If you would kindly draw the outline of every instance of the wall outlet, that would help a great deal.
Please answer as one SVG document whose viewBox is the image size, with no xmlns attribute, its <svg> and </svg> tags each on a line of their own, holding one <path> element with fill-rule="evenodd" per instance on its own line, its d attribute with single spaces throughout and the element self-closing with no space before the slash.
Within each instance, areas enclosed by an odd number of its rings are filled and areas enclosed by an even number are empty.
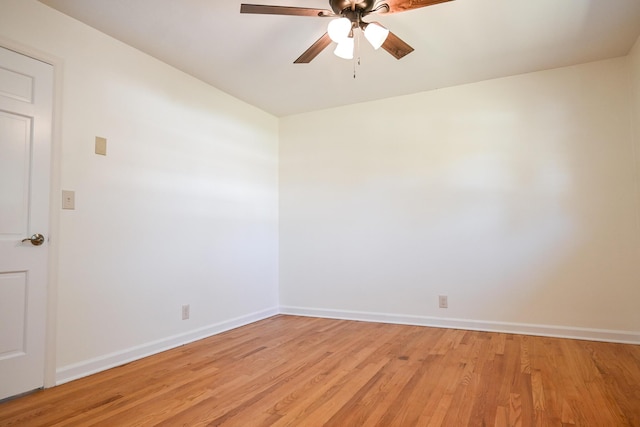
<svg viewBox="0 0 640 427">
<path fill-rule="evenodd" d="M 439 295 L 438 299 L 439 303 L 439 308 L 448 308 L 448 297 L 445 295 Z"/>
<path fill-rule="evenodd" d="M 189 319 L 190 315 L 190 305 L 188 304 L 186 305 L 182 305 L 182 320 L 186 320 Z"/>
</svg>

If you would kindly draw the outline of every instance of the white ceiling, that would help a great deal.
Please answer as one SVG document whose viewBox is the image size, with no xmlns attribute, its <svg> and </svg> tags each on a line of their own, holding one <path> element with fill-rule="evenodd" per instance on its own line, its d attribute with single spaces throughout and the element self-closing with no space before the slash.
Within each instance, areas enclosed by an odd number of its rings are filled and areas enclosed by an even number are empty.
<svg viewBox="0 0 640 427">
<path fill-rule="evenodd" d="M 365 20 L 377 20 L 416 49 L 399 61 L 381 49 L 375 52 L 363 38 L 360 47 L 360 65 L 333 56 L 331 45 L 309 64 L 293 64 L 294 60 L 325 32 L 329 18 L 239 14 L 241 0 L 41 0 L 42 2 L 188 73 L 236 97 L 277 116 L 282 116 L 529 72 L 626 55 L 640 34 L 640 0 L 458 0 L 386 16 L 378 15 Z M 322 8 L 330 8 L 328 0 L 246 0 L 247 3 Z"/>
</svg>

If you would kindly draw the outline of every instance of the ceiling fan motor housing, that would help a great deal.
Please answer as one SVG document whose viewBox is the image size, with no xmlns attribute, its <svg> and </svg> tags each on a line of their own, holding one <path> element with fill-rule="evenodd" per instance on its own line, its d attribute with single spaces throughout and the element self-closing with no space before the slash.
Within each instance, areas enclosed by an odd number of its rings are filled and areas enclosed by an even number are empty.
<svg viewBox="0 0 640 427">
<path fill-rule="evenodd" d="M 351 9 L 352 4 L 352 0 L 330 0 L 330 5 L 334 13 L 340 16 L 345 9 Z M 373 8 L 376 0 L 355 0 L 354 5 L 356 11 L 360 12 L 360 14 L 370 12 Z"/>
</svg>

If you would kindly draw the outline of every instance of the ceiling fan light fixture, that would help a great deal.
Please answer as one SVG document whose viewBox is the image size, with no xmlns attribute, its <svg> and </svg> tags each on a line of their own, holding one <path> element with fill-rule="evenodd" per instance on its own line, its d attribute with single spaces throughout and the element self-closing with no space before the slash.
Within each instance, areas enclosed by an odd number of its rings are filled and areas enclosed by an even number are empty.
<svg viewBox="0 0 640 427">
<path fill-rule="evenodd" d="M 378 24 L 374 23 L 368 23 L 364 29 L 364 33 L 365 37 L 373 47 L 376 50 L 380 48 L 387 38 L 389 33 L 388 29 Z"/>
<path fill-rule="evenodd" d="M 337 44 L 335 51 L 334 49 L 334 54 L 339 57 L 345 59 L 353 59 L 354 47 L 354 37 L 348 37 Z"/>
<path fill-rule="evenodd" d="M 352 28 L 352 24 L 350 20 L 345 17 L 335 19 L 329 22 L 328 26 L 327 31 L 331 40 L 337 43 L 340 43 L 349 37 L 349 34 Z"/>
</svg>

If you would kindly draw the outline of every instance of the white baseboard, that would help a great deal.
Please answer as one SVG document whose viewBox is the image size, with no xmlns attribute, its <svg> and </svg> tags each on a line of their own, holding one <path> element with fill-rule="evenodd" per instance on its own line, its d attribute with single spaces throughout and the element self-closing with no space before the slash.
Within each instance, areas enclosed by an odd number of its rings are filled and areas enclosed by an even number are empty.
<svg viewBox="0 0 640 427">
<path fill-rule="evenodd" d="M 56 371 L 56 385 L 58 385 L 121 365 L 205 338 L 279 314 L 278 307 L 272 308 L 228 320 L 191 331 L 120 351 L 59 368 Z"/>
<path fill-rule="evenodd" d="M 640 344 L 640 332 L 634 332 L 559 326 L 473 320 L 396 314 L 286 306 L 281 306 L 279 309 L 275 307 L 224 321 L 219 323 L 124 350 L 56 369 L 56 385 L 58 385 L 140 359 L 164 351 L 280 314 L 362 321 L 481 331 L 519 334 L 633 344 Z"/>
<path fill-rule="evenodd" d="M 561 326 L 544 325 L 474 320 L 409 315 L 341 310 L 288 306 L 280 306 L 280 313 L 284 314 L 361 321 L 411 325 L 480 331 L 510 333 L 529 335 L 576 339 L 631 344 L 640 344 L 640 332 L 634 332 Z"/>
</svg>

